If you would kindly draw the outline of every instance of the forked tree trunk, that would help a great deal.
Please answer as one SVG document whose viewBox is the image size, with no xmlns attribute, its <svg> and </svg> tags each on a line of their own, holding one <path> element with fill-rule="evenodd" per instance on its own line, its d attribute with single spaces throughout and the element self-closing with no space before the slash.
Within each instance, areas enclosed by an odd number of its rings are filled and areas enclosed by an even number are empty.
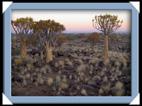
<svg viewBox="0 0 142 106">
<path fill-rule="evenodd" d="M 45 53 L 46 57 L 46 63 L 48 63 L 53 60 L 53 49 L 46 41 L 46 46 L 45 44 L 46 48 L 45 46 L 45 51 L 46 55 Z"/>
<path fill-rule="evenodd" d="M 44 54 L 42 50 L 40 54 L 41 60 L 45 59 L 44 58 Z"/>
<path fill-rule="evenodd" d="M 22 58 L 26 58 L 27 56 L 27 51 L 26 44 L 25 43 L 21 43 L 21 48 L 20 53 L 21 51 L 21 56 Z"/>
<path fill-rule="evenodd" d="M 105 35 L 104 46 L 104 62 L 106 65 L 109 61 L 108 52 L 108 35 Z"/>
</svg>

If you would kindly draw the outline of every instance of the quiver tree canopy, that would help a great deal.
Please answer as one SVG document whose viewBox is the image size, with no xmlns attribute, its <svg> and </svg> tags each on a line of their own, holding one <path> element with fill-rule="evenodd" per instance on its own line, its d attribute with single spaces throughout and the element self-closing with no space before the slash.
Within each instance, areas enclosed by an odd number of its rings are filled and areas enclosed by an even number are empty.
<svg viewBox="0 0 142 106">
<path fill-rule="evenodd" d="M 118 19 L 118 16 L 106 14 L 107 15 L 103 15 L 95 16 L 96 17 L 92 20 L 93 24 L 93 27 L 97 29 L 99 31 L 103 32 L 104 35 L 108 35 L 112 33 L 118 29 L 120 26 L 121 28 L 121 23 L 122 25 L 123 21 Z"/>
<path fill-rule="evenodd" d="M 12 27 L 13 29 L 16 34 L 30 34 L 31 32 L 31 27 L 33 23 L 33 19 L 29 17 L 25 17 L 27 18 L 19 18 L 14 21 L 11 22 Z"/>
<path fill-rule="evenodd" d="M 39 35 L 51 45 L 55 45 L 53 44 L 56 43 L 56 35 L 59 35 L 63 30 L 64 32 L 65 28 L 62 24 L 58 23 L 53 20 L 41 20 L 37 22 L 34 22 L 32 26 L 33 30 L 33 33 L 35 33 Z"/>
</svg>

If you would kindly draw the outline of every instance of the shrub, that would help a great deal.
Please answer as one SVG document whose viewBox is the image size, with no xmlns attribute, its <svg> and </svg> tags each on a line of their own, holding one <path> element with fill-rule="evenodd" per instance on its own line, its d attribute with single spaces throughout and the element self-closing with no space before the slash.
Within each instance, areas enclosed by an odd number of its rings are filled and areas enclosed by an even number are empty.
<svg viewBox="0 0 142 106">
<path fill-rule="evenodd" d="M 99 42 L 99 34 L 97 33 L 93 33 L 91 34 L 87 37 L 87 41 L 88 41 L 94 44 L 95 43 Z"/>
<path fill-rule="evenodd" d="M 59 35 L 57 38 L 57 45 L 60 46 L 64 43 L 68 41 L 68 38 L 67 37 L 63 35 Z"/>
</svg>

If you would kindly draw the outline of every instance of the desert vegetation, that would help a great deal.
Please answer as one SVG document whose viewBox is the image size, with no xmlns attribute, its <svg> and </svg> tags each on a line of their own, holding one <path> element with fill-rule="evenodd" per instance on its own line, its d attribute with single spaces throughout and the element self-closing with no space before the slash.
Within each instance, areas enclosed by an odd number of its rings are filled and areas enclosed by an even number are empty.
<svg viewBox="0 0 142 106">
<path fill-rule="evenodd" d="M 100 33 L 97 32 L 84 34 L 73 34 L 63 33 L 65 26 L 60 23 L 53 20 L 46 20 L 34 21 L 31 17 L 24 18 L 20 18 L 16 20 L 11 22 L 12 27 L 14 30 L 14 34 L 12 34 L 12 96 L 19 96 L 24 95 L 31 96 L 131 96 L 131 57 L 130 34 L 116 34 L 115 31 L 120 27 L 123 21 L 119 20 L 117 16 L 107 15 L 103 15 L 97 16 L 92 20 L 93 27 L 99 29 Z"/>
</svg>

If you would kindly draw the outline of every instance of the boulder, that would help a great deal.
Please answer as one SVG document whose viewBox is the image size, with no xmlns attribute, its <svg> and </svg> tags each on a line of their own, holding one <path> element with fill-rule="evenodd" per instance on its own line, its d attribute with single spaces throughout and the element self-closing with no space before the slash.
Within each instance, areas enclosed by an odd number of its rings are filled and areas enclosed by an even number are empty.
<svg viewBox="0 0 142 106">
<path fill-rule="evenodd" d="M 115 85 L 112 89 L 112 94 L 116 96 L 121 96 L 125 95 L 125 93 L 124 84 L 122 82 L 118 81 L 117 81 Z"/>
<path fill-rule="evenodd" d="M 26 79 L 29 79 L 31 77 L 30 73 L 27 73 L 25 76 Z"/>
<path fill-rule="evenodd" d="M 38 78 L 38 83 L 41 85 L 45 84 L 44 83 L 44 79 L 42 78 Z"/>
<path fill-rule="evenodd" d="M 60 88 L 63 89 L 63 90 L 68 88 L 69 87 L 68 83 L 64 82 L 61 82 L 60 84 Z"/>
<path fill-rule="evenodd" d="M 87 96 L 87 91 L 85 89 L 81 89 L 81 94 L 85 96 Z"/>
<path fill-rule="evenodd" d="M 77 72 L 86 71 L 86 65 L 84 64 L 82 64 L 78 66 L 76 70 Z"/>
<path fill-rule="evenodd" d="M 52 85 L 54 81 L 53 78 L 49 77 L 47 78 L 47 82 L 46 82 L 48 86 L 51 86 Z"/>
</svg>

